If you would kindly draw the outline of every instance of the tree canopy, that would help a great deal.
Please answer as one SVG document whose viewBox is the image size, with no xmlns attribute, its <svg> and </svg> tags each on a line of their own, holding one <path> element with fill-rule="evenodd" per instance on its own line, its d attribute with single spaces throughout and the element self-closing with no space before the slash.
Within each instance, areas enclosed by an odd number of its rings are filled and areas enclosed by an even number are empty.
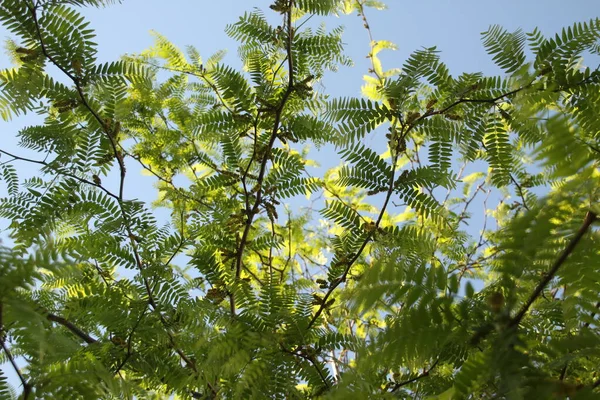
<svg viewBox="0 0 600 400">
<path fill-rule="evenodd" d="M 0 21 L 14 37 L 6 44 L 15 66 L 0 72 L 0 116 L 5 120 L 28 113 L 40 115 L 42 123 L 18 130 L 19 145 L 40 155 L 33 159 L 1 148 L 0 176 L 7 194 L 0 202 L 0 217 L 9 222 L 10 241 L 0 246 L 0 399 L 239 399 L 259 398 L 386 399 L 594 399 L 600 397 L 600 331 L 597 320 L 600 306 L 600 236 L 594 224 L 600 211 L 600 71 L 586 64 L 600 55 L 600 19 L 577 23 L 551 36 L 493 26 L 482 34 L 483 45 L 503 74 L 495 77 L 473 72 L 452 76 L 435 48 L 421 48 L 388 70 L 377 55 L 395 45 L 372 38 L 367 53 L 371 66 L 359 98 L 332 98 L 321 83 L 326 73 L 353 63 L 344 53 L 342 29 L 318 24 L 327 15 L 359 14 L 369 37 L 368 7 L 385 7 L 373 0 L 275 0 L 270 9 L 249 11 L 225 29 L 239 44 L 240 71 L 224 64 L 222 51 L 203 59 L 196 47 L 179 48 L 158 33 L 152 48 L 107 64 L 96 61 L 97 43 L 78 7 L 109 5 L 103 0 L 3 0 L 0 4 Z M 156 178 L 156 201 L 151 205 L 124 193 L 140 167 Z M 340 165 L 327 171 L 319 170 L 309 146 L 335 151 Z M 32 178 L 19 179 L 19 167 L 31 163 L 41 172 Z M 170 210 L 167 224 L 155 217 L 157 206 Z M 8 367 L 18 375 L 19 387 L 7 383 Z M 376 136 L 385 150 L 367 145 Z"/>
</svg>

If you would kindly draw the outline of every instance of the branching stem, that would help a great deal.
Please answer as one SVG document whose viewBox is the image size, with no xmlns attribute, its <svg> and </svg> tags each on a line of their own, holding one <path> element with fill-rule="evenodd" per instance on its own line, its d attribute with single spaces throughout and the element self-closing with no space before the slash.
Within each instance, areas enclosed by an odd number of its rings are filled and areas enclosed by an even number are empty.
<svg viewBox="0 0 600 400">
<path fill-rule="evenodd" d="M 256 198 L 251 209 L 247 209 L 247 219 L 244 228 L 237 250 L 235 265 L 235 277 L 239 280 L 242 269 L 242 262 L 248 238 L 255 216 L 258 212 L 262 199 L 264 189 L 263 184 L 271 151 L 277 138 L 277 134 L 280 127 L 281 119 L 287 102 L 294 89 L 294 60 L 292 52 L 292 45 L 294 37 L 294 30 L 292 24 L 292 12 L 294 4 L 293 0 L 291 0 L 289 10 L 286 14 L 287 33 L 288 33 L 286 49 L 288 64 L 288 83 L 287 88 L 275 112 L 273 127 L 269 141 L 264 152 L 260 167 L 256 185 Z M 235 304 L 232 296 L 231 298 L 231 308 L 232 314 L 235 314 Z"/>
</svg>

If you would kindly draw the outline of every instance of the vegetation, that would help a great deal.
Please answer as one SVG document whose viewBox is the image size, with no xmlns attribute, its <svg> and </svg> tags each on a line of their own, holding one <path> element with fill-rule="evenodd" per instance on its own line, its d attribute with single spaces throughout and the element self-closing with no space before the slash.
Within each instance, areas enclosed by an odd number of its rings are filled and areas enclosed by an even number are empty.
<svg viewBox="0 0 600 400">
<path fill-rule="evenodd" d="M 222 63 L 222 52 L 203 60 L 194 46 L 182 51 L 159 34 L 152 49 L 105 65 L 96 62 L 94 35 L 75 7 L 107 5 L 103 0 L 3 0 L 0 4 L 0 21 L 15 37 L 7 45 L 16 66 L 0 72 L 0 115 L 5 119 L 30 112 L 40 115 L 44 122 L 19 130 L 20 145 L 40 153 L 34 160 L 2 149 L 0 172 L 7 194 L 0 207 L 0 216 L 10 222 L 10 244 L 0 248 L 0 398 L 80 399 L 241 398 L 595 399 L 600 395 L 600 330 L 596 321 L 600 300 L 600 236 L 594 224 L 600 211 L 600 71 L 588 68 L 582 57 L 600 56 L 600 19 L 574 24 L 551 37 L 493 26 L 483 34 L 483 45 L 505 76 L 489 77 L 477 72 L 452 76 L 434 48 L 417 49 L 398 69 L 384 70 L 377 53 L 394 46 L 383 40 L 372 41 L 368 54 L 372 67 L 363 87 L 364 98 L 332 98 L 318 89 L 325 72 L 352 63 L 343 53 L 342 30 L 314 23 L 330 14 L 360 14 L 370 35 L 365 7 L 383 7 L 371 0 L 275 0 L 268 18 L 260 11 L 247 13 L 225 31 L 240 42 L 241 72 Z M 140 165 L 157 179 L 157 206 L 170 209 L 170 222 L 163 226 L 146 203 L 125 194 Z M 308 144 L 339 153 L 340 166 L 317 175 Z M 28 163 L 41 170 L 39 176 L 19 180 L 18 167 Z M 385 154 L 366 146 L 364 138 L 375 136 L 388 145 Z M 7 367 L 16 370 L 21 387 L 11 387 L 6 380 Z M 279 27 L 267 22 L 278 17 Z"/>
</svg>

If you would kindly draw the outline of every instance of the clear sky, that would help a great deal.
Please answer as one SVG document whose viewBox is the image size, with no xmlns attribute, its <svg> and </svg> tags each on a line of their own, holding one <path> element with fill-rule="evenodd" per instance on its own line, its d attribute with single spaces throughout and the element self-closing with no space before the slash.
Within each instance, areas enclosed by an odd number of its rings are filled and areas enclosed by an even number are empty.
<svg viewBox="0 0 600 400">
<path fill-rule="evenodd" d="M 400 67 L 409 53 L 421 47 L 437 46 L 452 73 L 483 71 L 486 75 L 498 73 L 481 45 L 480 34 L 491 24 L 499 24 L 511 30 L 521 27 L 528 32 L 537 26 L 545 35 L 553 34 L 576 21 L 583 21 L 600 16 L 600 0 L 505 0 L 501 1 L 481 0 L 422 0 L 418 1 L 388 0 L 388 11 L 366 10 L 375 39 L 386 39 L 398 44 L 399 51 L 380 54 L 385 69 Z M 236 59 L 236 44 L 223 33 L 225 25 L 233 22 L 245 11 L 257 7 L 269 13 L 268 5 L 273 1 L 259 0 L 126 0 L 122 3 L 99 9 L 88 8 L 83 11 L 97 35 L 99 62 L 110 61 L 125 53 L 140 52 L 152 44 L 149 30 L 156 30 L 180 47 L 190 44 L 195 46 L 205 58 L 220 49 L 228 49 L 229 55 L 225 61 L 235 66 L 240 66 Z M 323 85 L 331 96 L 359 96 L 362 79 L 368 68 L 368 39 L 361 20 L 355 16 L 346 16 L 338 19 L 334 18 L 327 21 L 328 26 L 342 25 L 346 26 L 345 41 L 348 55 L 354 59 L 356 66 L 352 68 L 343 68 L 337 73 L 326 76 Z M 7 122 L 0 121 L 0 148 L 22 155 L 33 155 L 15 147 L 15 135 L 19 128 L 36 122 L 31 116 Z M 128 185 L 130 198 L 136 196 L 148 201 L 156 197 L 149 177 L 140 178 L 130 169 Z M 0 366 L 16 388 L 18 382 L 8 363 Z M 0 69 L 11 66 L 5 54 L 0 53 Z M 0 39 L 8 38 L 7 31 L 0 27 Z M 19 172 L 32 167 L 19 163 Z M 4 184 L 0 182 L 0 194 L 5 193 Z M 24 174 L 34 174 L 36 170 L 28 169 Z M 320 157 L 330 157 L 328 153 Z"/>
<path fill-rule="evenodd" d="M 480 41 L 480 33 L 486 30 L 490 24 L 499 24 L 511 30 L 521 27 L 528 32 L 537 26 L 546 34 L 558 32 L 562 27 L 600 15 L 600 0 L 506 0 L 501 2 L 485 0 L 424 0 L 420 1 L 388 0 L 388 11 L 366 10 L 375 39 L 386 39 L 398 44 L 398 51 L 380 53 L 384 68 L 400 67 L 407 56 L 417 48 L 437 46 L 453 74 L 477 71 L 493 74 L 498 72 L 485 52 Z M 227 37 L 223 31 L 226 24 L 235 22 L 242 13 L 257 7 L 272 15 L 268 7 L 272 1 L 262 0 L 223 0 L 219 1 L 195 0 L 125 0 L 121 3 L 104 8 L 87 8 L 83 10 L 97 34 L 99 62 L 111 61 L 126 53 L 140 52 L 152 44 L 151 29 L 161 33 L 181 48 L 188 44 L 195 45 L 205 58 L 220 49 L 228 49 L 229 55 L 224 61 L 234 66 L 239 66 L 236 56 L 236 43 Z M 342 68 L 336 74 L 328 74 L 323 82 L 325 90 L 332 96 L 359 96 L 362 79 L 368 68 L 368 38 L 360 19 L 355 16 L 345 16 L 327 21 L 329 26 L 342 25 L 346 27 L 345 39 L 347 53 L 357 64 L 352 68 Z M 25 125 L 37 123 L 30 116 L 7 122 L 0 121 L 3 149 L 16 150 L 15 133 Z M 130 173 L 126 191 L 132 196 L 154 198 L 151 177 L 133 178 Z M 10 65 L 6 55 L 0 53 L 0 69 Z M 22 176 L 36 173 L 22 163 L 18 166 L 28 168 Z M 36 156 L 20 148 L 17 153 L 24 156 Z M 7 32 L 0 27 L 0 38 L 7 38 Z M 318 157 L 324 161 L 336 158 L 325 155 Z M 4 189 L 0 183 L 0 195 Z M 0 228 L 7 225 L 0 222 Z"/>
</svg>

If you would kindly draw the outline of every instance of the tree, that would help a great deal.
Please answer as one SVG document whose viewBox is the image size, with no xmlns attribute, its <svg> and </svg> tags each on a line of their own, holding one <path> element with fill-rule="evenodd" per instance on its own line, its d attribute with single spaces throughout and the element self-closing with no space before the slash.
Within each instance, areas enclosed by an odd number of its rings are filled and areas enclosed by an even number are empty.
<svg viewBox="0 0 600 400">
<path fill-rule="evenodd" d="M 35 160 L 2 150 L 1 175 L 7 189 L 0 216 L 10 221 L 11 245 L 0 248 L 0 361 L 19 373 L 21 398 L 107 399 L 114 398 L 348 398 L 511 399 L 548 398 L 593 399 L 599 395 L 600 330 L 595 319 L 600 306 L 599 233 L 592 227 L 597 218 L 600 186 L 600 71 L 586 67 L 582 55 L 600 55 L 600 19 L 575 24 L 551 38 L 493 26 L 483 34 L 483 45 L 506 75 L 498 78 L 470 72 L 453 78 L 433 47 L 415 51 L 399 69 L 384 70 L 377 53 L 394 46 L 384 40 L 372 41 L 369 56 L 372 67 L 361 98 L 332 99 L 316 88 L 325 72 L 352 62 L 343 54 L 342 29 L 308 28 L 305 21 L 333 14 L 358 13 L 370 31 L 364 7 L 383 5 L 367 0 L 276 0 L 269 11 L 282 22 L 273 27 L 261 10 L 247 13 L 225 31 L 240 42 L 241 72 L 221 63 L 221 52 L 203 60 L 193 46 L 183 52 L 159 34 L 150 50 L 107 64 L 96 63 L 94 34 L 74 6 L 103 6 L 103 0 L 2 0 L 0 20 L 16 37 L 8 46 L 16 67 L 0 72 L 0 113 L 4 119 L 27 112 L 44 116 L 44 123 L 19 130 L 21 146 L 40 152 Z M 123 195 L 133 165 L 140 165 L 157 179 L 158 206 L 170 209 L 171 221 L 162 227 L 147 204 Z M 319 177 L 309 174 L 308 143 L 335 148 L 342 164 Z M 388 151 L 383 155 L 363 144 L 365 136 L 384 131 Z M 478 201 L 486 219 L 479 235 L 465 228 L 478 220 L 470 211 Z M 42 175 L 19 181 L 17 165 L 35 163 Z M 0 398 L 17 398 L 1 372 Z M 498 207 L 487 208 L 490 193 L 501 197 Z M 485 164 L 488 172 L 466 172 Z M 18 368 L 17 357 L 26 361 L 26 368 Z M 286 206 L 288 200 L 306 207 Z"/>
</svg>

